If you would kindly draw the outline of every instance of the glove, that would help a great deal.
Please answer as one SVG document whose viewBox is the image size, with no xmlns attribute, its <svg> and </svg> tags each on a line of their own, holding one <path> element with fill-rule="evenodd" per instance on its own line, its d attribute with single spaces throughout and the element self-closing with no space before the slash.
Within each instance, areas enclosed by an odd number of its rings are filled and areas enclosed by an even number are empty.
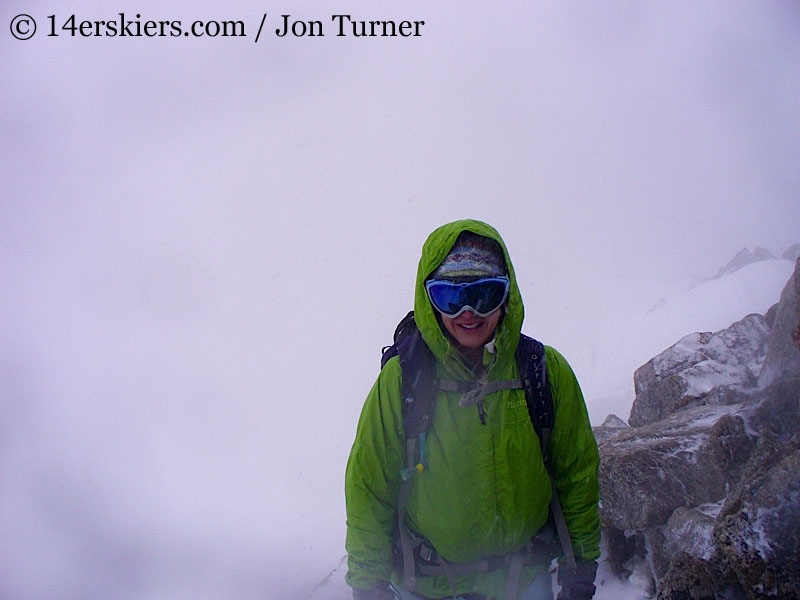
<svg viewBox="0 0 800 600">
<path fill-rule="evenodd" d="M 591 561 L 589 562 L 578 562 L 574 569 L 564 564 L 559 565 L 558 572 L 558 581 L 562 588 L 558 596 L 557 600 L 591 600 L 595 592 L 594 582 L 597 569 L 597 561 Z"/>
<path fill-rule="evenodd" d="M 371 588 L 367 589 L 353 589 L 353 600 L 395 600 L 396 596 L 391 590 L 388 583 L 382 582 Z"/>
</svg>

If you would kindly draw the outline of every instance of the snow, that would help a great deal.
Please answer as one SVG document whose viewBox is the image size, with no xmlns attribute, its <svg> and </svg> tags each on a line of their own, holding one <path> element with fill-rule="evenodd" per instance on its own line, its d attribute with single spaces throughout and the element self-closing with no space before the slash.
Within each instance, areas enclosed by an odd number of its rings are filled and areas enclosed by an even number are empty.
<svg viewBox="0 0 800 600">
<path fill-rule="evenodd" d="M 595 596 L 596 600 L 644 600 L 652 597 L 646 590 L 649 584 L 647 576 L 643 573 L 641 565 L 635 567 L 629 581 L 622 581 L 610 572 L 604 562 L 599 565 L 596 581 L 597 590 Z M 344 575 L 346 571 L 346 557 L 340 563 L 311 594 L 307 600 L 351 600 L 352 594 L 350 589 L 344 582 Z M 554 591 L 559 588 L 554 575 L 553 580 Z"/>
<path fill-rule="evenodd" d="M 712 518 L 717 518 L 725 501 L 724 499 L 714 503 L 707 503 L 699 505 L 695 507 L 701 513 Z"/>
</svg>

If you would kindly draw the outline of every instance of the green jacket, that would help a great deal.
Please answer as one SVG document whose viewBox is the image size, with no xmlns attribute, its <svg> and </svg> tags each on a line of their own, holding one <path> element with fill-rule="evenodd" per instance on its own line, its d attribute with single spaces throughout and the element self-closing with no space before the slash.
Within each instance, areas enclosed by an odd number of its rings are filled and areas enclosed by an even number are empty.
<svg viewBox="0 0 800 600">
<path fill-rule="evenodd" d="M 427 469 L 414 477 L 406 509 L 406 525 L 431 542 L 441 556 L 453 562 L 473 561 L 517 551 L 540 529 L 547 519 L 551 492 L 550 483 L 522 389 L 491 393 L 484 400 L 486 424 L 481 423 L 476 406 L 459 407 L 460 394 L 441 391 L 437 394 L 434 419 L 427 436 Z M 357 588 L 369 588 L 392 577 L 391 549 L 401 471 L 406 465 L 401 405 L 401 372 L 398 358 L 393 358 L 385 365 L 364 404 L 347 466 L 345 482 L 347 518 L 348 585 Z M 598 471 L 599 457 L 581 390 L 570 366 L 556 350 L 546 346 L 547 367 L 556 416 L 550 443 L 554 478 L 577 558 L 591 559 L 599 557 Z M 506 314 L 498 326 L 493 349 L 489 343 L 484 350 L 484 370 L 489 380 L 508 380 L 519 376 L 514 355 L 524 316 L 522 299 L 505 245 L 497 232 L 485 223 L 469 220 L 446 224 L 432 233 L 424 245 L 417 275 L 414 308 L 418 327 L 437 360 L 437 374 L 444 379 L 470 380 L 475 378 L 439 325 L 423 284 L 449 252 L 461 231 L 468 230 L 495 240 L 503 247 L 511 281 Z M 491 598 L 504 598 L 506 570 L 458 577 L 458 593 L 477 592 Z M 448 597 L 452 593 L 446 577 L 417 577 L 417 591 L 428 597 Z M 540 572 L 542 566 L 523 569 L 520 590 Z"/>
</svg>

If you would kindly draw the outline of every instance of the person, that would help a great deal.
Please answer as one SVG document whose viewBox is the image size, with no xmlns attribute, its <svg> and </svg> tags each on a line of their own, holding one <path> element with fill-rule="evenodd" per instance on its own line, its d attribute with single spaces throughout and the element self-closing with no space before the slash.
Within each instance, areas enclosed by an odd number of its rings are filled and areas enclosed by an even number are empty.
<svg viewBox="0 0 800 600">
<path fill-rule="evenodd" d="M 438 388 L 432 422 L 427 432 L 425 470 L 413 477 L 403 507 L 403 525 L 416 544 L 413 560 L 422 562 L 434 555 L 445 570 L 429 576 L 417 568 L 413 590 L 404 588 L 404 566 L 392 558 L 398 553 L 398 500 L 406 461 L 403 428 L 400 360 L 394 357 L 385 364 L 364 403 L 345 473 L 348 569 L 345 579 L 357 600 L 460 598 L 466 600 L 553 599 L 550 568 L 551 557 L 516 562 L 508 557 L 523 556 L 548 521 L 552 482 L 528 411 L 524 389 L 502 389 L 489 393 L 477 404 L 462 405 L 460 393 Z M 476 220 L 463 220 L 445 224 L 431 233 L 423 247 L 416 280 L 413 315 L 423 339 L 435 358 L 437 378 L 480 383 L 511 380 L 519 376 L 515 355 L 524 317 L 522 298 L 505 243 L 494 227 Z M 600 458 L 579 383 L 565 358 L 552 347 L 545 346 L 546 369 L 556 415 L 548 445 L 552 478 L 563 512 L 576 562 L 558 565 L 559 600 L 587 600 L 593 597 L 600 538 L 598 466 Z M 545 318 L 547 306 L 536 306 L 537 319 Z"/>
</svg>

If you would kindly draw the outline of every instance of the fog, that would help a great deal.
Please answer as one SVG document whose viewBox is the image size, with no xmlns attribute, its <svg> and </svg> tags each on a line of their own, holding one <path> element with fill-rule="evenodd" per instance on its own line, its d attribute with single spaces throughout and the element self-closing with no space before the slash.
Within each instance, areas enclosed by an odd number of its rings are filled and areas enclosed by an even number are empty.
<svg viewBox="0 0 800 600">
<path fill-rule="evenodd" d="M 631 402 L 619 384 L 633 373 L 605 373 L 602 357 L 626 340 L 624 324 L 662 298 L 712 274 L 742 247 L 763 246 L 778 256 L 800 237 L 800 28 L 797 2 L 623 2 L 610 4 L 506 2 L 500 7 L 470 1 L 447 7 L 421 2 L 226 3 L 224 10 L 212 2 L 126 3 L 127 19 L 244 20 L 248 38 L 152 38 L 47 36 L 51 22 L 116 19 L 120 10 L 101 2 L 6 2 L 0 8 L 0 129 L 0 596 L 7 598 L 304 598 L 344 553 L 343 469 L 363 399 L 378 372 L 380 349 L 410 306 L 420 246 L 433 227 L 460 217 L 482 218 L 497 227 L 509 245 L 526 304 L 525 331 L 559 348 L 577 370 L 594 423 Z M 330 23 L 330 15 L 347 12 L 360 19 L 425 20 L 421 37 L 371 38 L 274 36 L 280 14 Z M 25 42 L 13 38 L 8 25 L 21 12 L 36 18 L 38 34 Z M 271 30 L 254 42 L 263 13 Z"/>
</svg>

